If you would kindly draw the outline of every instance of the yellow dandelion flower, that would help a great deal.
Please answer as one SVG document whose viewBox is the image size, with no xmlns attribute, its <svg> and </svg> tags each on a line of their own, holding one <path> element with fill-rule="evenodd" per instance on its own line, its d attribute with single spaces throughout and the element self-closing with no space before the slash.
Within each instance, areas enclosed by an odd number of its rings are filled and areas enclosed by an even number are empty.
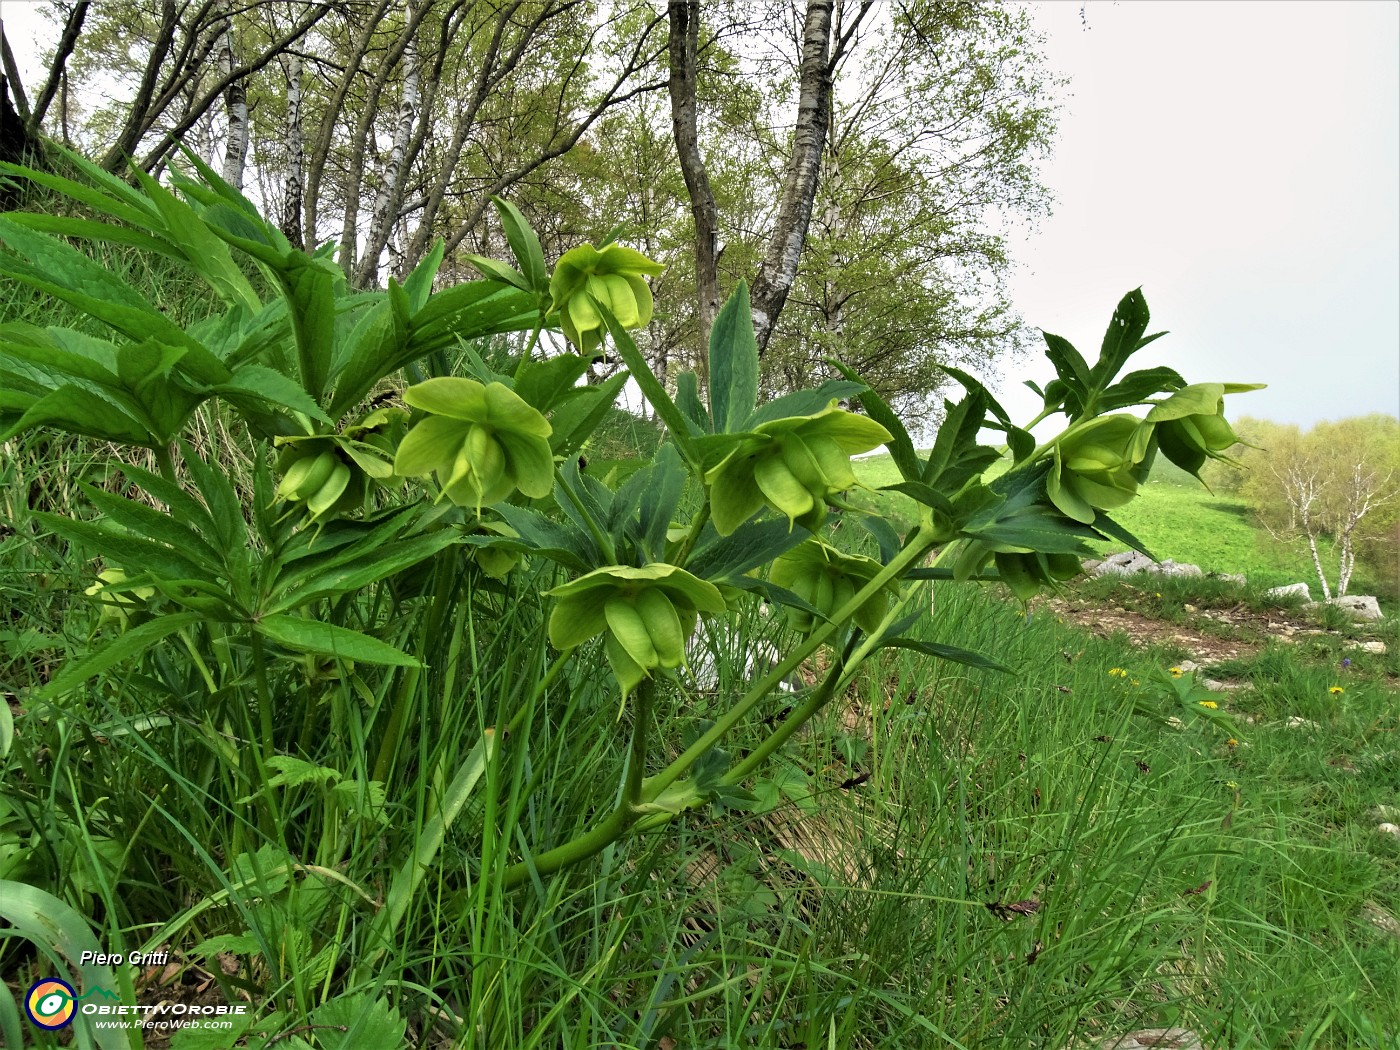
<svg viewBox="0 0 1400 1050">
<path fill-rule="evenodd" d="M 1328 693 L 1335 696 L 1342 695 L 1345 691 L 1343 687 L 1334 685 L 1334 686 L 1329 687 Z"/>
<path fill-rule="evenodd" d="M 1178 666 L 1169 667 L 1169 673 L 1175 678 L 1180 678 L 1183 673 L 1182 669 Z"/>
<path fill-rule="evenodd" d="M 1123 677 L 1127 677 L 1127 673 L 1124 669 L 1117 667 L 1109 669 L 1108 673 L 1110 676 Z"/>
<path fill-rule="evenodd" d="M 1197 701 L 1198 705 L 1208 709 L 1214 710 L 1218 708 L 1218 704 L 1213 701 L 1206 700 L 1202 701 Z"/>
<path fill-rule="evenodd" d="M 1238 740 L 1234 738 L 1229 738 L 1226 742 L 1227 747 L 1234 748 L 1238 746 Z"/>
</svg>

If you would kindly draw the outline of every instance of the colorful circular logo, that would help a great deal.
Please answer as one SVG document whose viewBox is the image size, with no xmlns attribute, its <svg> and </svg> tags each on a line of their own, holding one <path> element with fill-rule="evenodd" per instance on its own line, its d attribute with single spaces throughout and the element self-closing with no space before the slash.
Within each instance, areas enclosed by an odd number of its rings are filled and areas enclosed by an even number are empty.
<svg viewBox="0 0 1400 1050">
<path fill-rule="evenodd" d="M 59 1030 L 70 1024 L 74 1015 L 76 994 L 71 985 L 61 979 L 47 978 L 37 982 L 30 988 L 25 1001 L 25 1007 L 28 1017 L 36 1026 L 48 1030 Z"/>
</svg>

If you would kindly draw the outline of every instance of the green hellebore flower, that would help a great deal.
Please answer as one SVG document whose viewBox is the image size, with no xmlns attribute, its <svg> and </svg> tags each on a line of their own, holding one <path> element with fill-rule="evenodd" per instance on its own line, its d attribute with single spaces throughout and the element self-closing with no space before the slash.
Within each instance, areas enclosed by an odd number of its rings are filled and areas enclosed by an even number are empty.
<svg viewBox="0 0 1400 1050">
<path fill-rule="evenodd" d="M 1042 587 L 1054 587 L 1060 582 L 1068 580 L 1079 574 L 1082 568 L 1079 558 L 1071 554 L 1045 554 L 1037 552 L 1016 553 L 1012 552 L 995 552 L 994 557 L 999 575 L 1018 599 L 1024 602 L 1035 595 Z"/>
<path fill-rule="evenodd" d="M 534 499 L 549 494 L 554 484 L 554 462 L 548 439 L 553 429 L 541 413 L 501 383 L 482 384 L 470 379 L 440 376 L 408 388 L 403 397 L 411 405 L 432 414 L 418 423 L 399 444 L 393 470 L 404 477 L 435 473 L 445 495 L 455 504 L 480 510 L 485 505 L 501 502 L 517 490 Z"/>
<path fill-rule="evenodd" d="M 1053 448 L 1053 462 L 1047 481 L 1047 491 L 1054 505 L 1067 516 L 1082 523 L 1093 524 L 1096 509 L 1111 510 L 1129 503 L 1136 494 L 1138 485 L 1148 475 L 1153 453 L 1153 425 L 1126 414 L 1099 416 L 1084 424 L 1073 427 L 1055 441 Z"/>
<path fill-rule="evenodd" d="M 583 356 L 591 356 L 603 340 L 604 326 L 594 301 L 608 309 L 622 326 L 629 329 L 646 325 L 652 317 L 653 299 L 645 277 L 659 275 L 665 267 L 636 251 L 614 243 L 599 249 L 590 244 L 580 245 L 567 252 L 559 259 L 550 283 L 551 301 L 549 313 L 558 312 L 562 330 Z"/>
<path fill-rule="evenodd" d="M 884 567 L 881 563 L 868 557 L 846 554 L 814 538 L 784 553 L 773 562 L 770 572 L 771 582 L 793 592 L 829 619 L 853 598 L 857 591 L 869 584 Z M 890 597 L 898 594 L 897 585 L 891 585 L 872 596 L 855 611 L 853 619 L 867 634 L 876 631 L 888 610 Z M 809 633 L 817 626 L 815 618 L 807 610 L 790 607 L 784 611 L 790 626 L 802 633 Z"/>
<path fill-rule="evenodd" d="M 712 518 L 719 535 L 728 536 L 764 504 L 811 530 L 821 525 L 829 497 L 858 484 L 850 463 L 850 455 L 867 451 L 892 439 L 890 433 L 874 420 L 837 408 L 834 399 L 827 408 L 811 415 L 773 420 L 761 424 L 704 477 L 709 488 Z"/>
<path fill-rule="evenodd" d="M 655 669 L 671 670 L 685 663 L 685 643 L 693 632 L 700 612 L 716 614 L 726 611 L 726 603 L 717 587 L 678 567 L 663 563 L 652 563 L 642 567 L 611 566 L 598 569 L 545 593 L 557 600 L 548 624 L 550 643 L 560 650 L 572 648 L 606 631 L 606 655 L 620 683 L 624 698 Z"/>
<path fill-rule="evenodd" d="M 1186 386 L 1148 412 L 1147 421 L 1156 425 L 1159 448 L 1170 461 L 1197 477 L 1207 458 L 1233 462 L 1224 452 L 1241 441 L 1224 417 L 1224 395 L 1262 388 L 1263 384 L 1237 384 L 1205 383 Z"/>
<path fill-rule="evenodd" d="M 147 586 L 122 587 L 129 577 L 122 569 L 106 569 L 98 573 L 98 582 L 85 589 L 85 595 L 99 597 L 102 605 L 98 626 L 115 623 L 124 628 L 128 625 L 133 615 L 144 609 L 146 602 L 156 594 L 156 588 Z"/>
<path fill-rule="evenodd" d="M 276 492 L 278 498 L 305 505 L 310 522 L 317 524 L 346 511 L 363 506 L 371 481 L 382 483 L 392 476 L 393 431 L 401 430 L 408 413 L 396 408 L 383 408 L 372 413 L 359 423 L 347 427 L 341 435 L 278 436 L 275 443 L 282 448 L 277 467 L 282 479 Z"/>
</svg>

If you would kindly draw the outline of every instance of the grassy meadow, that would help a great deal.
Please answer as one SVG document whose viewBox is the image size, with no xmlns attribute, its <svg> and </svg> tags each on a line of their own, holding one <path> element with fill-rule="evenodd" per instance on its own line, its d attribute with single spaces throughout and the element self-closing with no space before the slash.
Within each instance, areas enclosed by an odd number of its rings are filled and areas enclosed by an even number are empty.
<svg viewBox="0 0 1400 1050">
<path fill-rule="evenodd" d="M 1301 582 L 1308 583 L 1316 600 L 1322 597 L 1311 557 L 1304 544 L 1278 541 L 1261 528 L 1247 503 L 1236 497 L 1211 493 L 1196 479 L 1160 456 L 1138 498 L 1114 516 L 1122 525 L 1141 540 L 1157 558 L 1197 564 L 1206 572 L 1244 573 L 1255 586 L 1266 588 Z M 1400 580 L 1387 580 L 1385 568 L 1358 564 L 1348 593 L 1377 595 L 1394 601 Z M 863 483 L 873 489 L 899 482 L 898 471 L 888 455 L 875 455 L 857 460 L 857 473 Z M 915 504 L 898 493 L 863 493 L 859 501 L 897 520 L 909 520 Z M 1336 566 L 1330 542 L 1325 539 L 1319 544 L 1325 572 L 1335 586 Z M 1123 543 L 1112 542 L 1099 545 L 1100 556 L 1124 549 Z"/>
</svg>

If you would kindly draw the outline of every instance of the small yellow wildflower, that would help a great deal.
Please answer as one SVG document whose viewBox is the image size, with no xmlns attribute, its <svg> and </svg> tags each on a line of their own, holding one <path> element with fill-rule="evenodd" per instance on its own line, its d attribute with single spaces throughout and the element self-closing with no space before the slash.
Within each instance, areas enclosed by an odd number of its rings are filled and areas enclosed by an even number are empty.
<svg viewBox="0 0 1400 1050">
<path fill-rule="evenodd" d="M 1117 667 L 1109 669 L 1108 673 L 1110 676 L 1123 677 L 1127 677 L 1127 673 L 1124 669 Z"/>
<path fill-rule="evenodd" d="M 1238 783 L 1232 780 L 1227 782 L 1226 787 L 1235 790 L 1237 790 L 1239 787 Z"/>
<path fill-rule="evenodd" d="M 1237 747 L 1239 743 L 1237 739 L 1232 737 L 1232 738 L 1227 739 L 1226 743 L 1227 747 L 1232 748 Z"/>
<path fill-rule="evenodd" d="M 1197 701 L 1198 705 L 1208 709 L 1214 710 L 1218 708 L 1218 704 L 1213 701 L 1206 700 L 1202 701 Z"/>
<path fill-rule="evenodd" d="M 1161 592 L 1155 592 L 1155 597 L 1157 598 L 1161 598 L 1162 596 Z"/>
<path fill-rule="evenodd" d="M 1169 667 L 1169 673 L 1175 678 L 1180 678 L 1183 673 L 1182 669 L 1178 666 Z"/>
<path fill-rule="evenodd" d="M 1139 679 L 1135 678 L 1131 680 L 1131 684 L 1135 687 L 1137 687 L 1141 684 Z"/>
<path fill-rule="evenodd" d="M 1345 691 L 1343 687 L 1334 685 L 1334 686 L 1329 687 L 1328 693 L 1335 696 L 1342 695 Z"/>
</svg>

